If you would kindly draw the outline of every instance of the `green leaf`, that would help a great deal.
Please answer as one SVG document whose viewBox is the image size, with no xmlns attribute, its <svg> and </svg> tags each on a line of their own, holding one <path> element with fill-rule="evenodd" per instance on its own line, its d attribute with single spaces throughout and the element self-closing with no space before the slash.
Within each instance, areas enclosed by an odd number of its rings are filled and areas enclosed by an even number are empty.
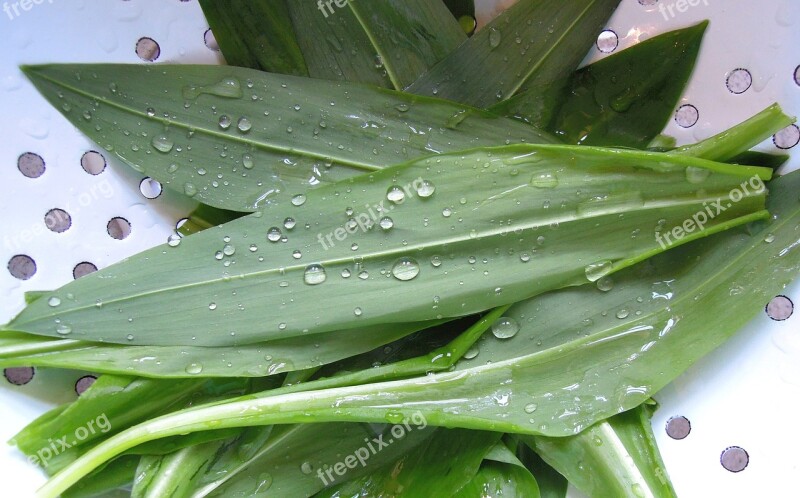
<svg viewBox="0 0 800 498">
<path fill-rule="evenodd" d="M 499 105 L 491 111 L 502 115 L 518 116 L 543 129 L 548 130 L 568 143 L 643 148 L 660 133 L 673 115 L 675 107 L 693 70 L 708 22 L 704 22 L 695 26 L 666 33 L 647 40 L 592 64 L 576 72 L 564 82 L 555 82 L 551 88 L 536 88 Z"/>
<path fill-rule="evenodd" d="M 800 203 L 796 194 L 800 189 L 800 172 L 779 178 L 771 184 L 770 209 L 776 217 L 760 229 L 733 231 L 719 236 L 716 244 L 698 243 L 679 248 L 616 275 L 614 289 L 606 293 L 591 285 L 550 293 L 514 306 L 507 316 L 518 321 L 522 330 L 509 340 L 487 338 L 472 359 L 463 359 L 454 371 L 398 381 L 269 397 L 251 396 L 208 407 L 201 407 L 153 420 L 110 439 L 50 481 L 39 493 L 40 498 L 52 497 L 109 458 L 143 442 L 175 434 L 219 428 L 308 421 L 374 421 L 392 419 L 419 412 L 430 425 L 567 437 L 623 410 L 638 406 L 697 360 L 721 344 L 751 318 L 762 311 L 764 303 L 800 274 Z M 573 302 L 596 303 L 583 313 L 576 311 Z M 713 332 L 707 329 L 708 316 L 717 317 Z M 755 281 L 747 276 L 756 274 L 761 277 Z"/>
<path fill-rule="evenodd" d="M 619 0 L 568 0 L 557 2 L 542 0 L 520 0 L 455 50 L 445 59 L 407 88 L 409 92 L 424 95 L 433 95 L 482 108 L 487 108 L 518 93 L 531 89 L 545 88 L 550 83 L 565 77 L 575 70 L 602 27 L 619 4 Z"/>
<path fill-rule="evenodd" d="M 279 195 L 297 195 L 320 183 L 328 183 L 435 153 L 517 142 L 552 142 L 556 140 L 522 123 L 458 104 L 355 84 L 331 82 L 224 66 L 160 65 L 91 65 L 28 66 L 23 69 L 42 94 L 83 133 L 132 167 L 156 179 L 169 188 L 184 193 L 205 204 L 234 211 L 254 211 Z"/>
<path fill-rule="evenodd" d="M 456 498 L 498 498 L 513 497 L 540 498 L 540 494 L 536 479 L 528 470 L 523 467 L 490 461 L 483 464 L 475 477 L 463 488 L 452 496 Z"/>
<path fill-rule="evenodd" d="M 141 346 L 43 338 L 27 334 L 11 333 L 0 333 L 0 367 L 34 366 L 86 370 L 94 372 L 157 378 L 210 377 L 258 377 L 301 370 L 331 363 L 360 354 L 399 339 L 419 330 L 434 326 L 437 322 L 385 324 L 384 325 L 332 332 L 327 334 L 309 335 L 245 345 L 213 348 L 189 346 Z"/>
<path fill-rule="evenodd" d="M 287 7 L 283 1 L 267 0 L 200 0 L 200 4 L 217 42 L 228 64 L 276 73 L 306 76 L 308 72 L 303 55 L 297 43 Z"/>
<path fill-rule="evenodd" d="M 131 498 L 188 498 L 193 490 L 195 485 L 203 476 L 212 464 L 220 446 L 219 442 L 211 442 L 186 448 L 165 456 L 143 456 L 136 472 L 136 478 L 131 494 Z"/>
<path fill-rule="evenodd" d="M 569 480 L 571 484 L 590 496 L 612 496 L 622 498 L 639 498 L 643 496 L 658 498 L 673 498 L 677 496 L 669 480 L 655 440 L 646 407 L 641 406 L 594 425 L 578 435 L 564 438 L 534 437 L 522 437 L 545 461 L 554 467 Z"/>
<path fill-rule="evenodd" d="M 654 234 L 658 227 L 677 227 L 708 203 L 723 197 L 753 174 L 771 175 L 771 170 L 727 165 L 667 154 L 570 146 L 539 145 L 480 150 L 418 161 L 309 191 L 304 201 L 272 203 L 263 211 L 189 237 L 176 247 L 158 247 L 71 283 L 28 306 L 5 328 L 38 335 L 121 344 L 168 346 L 236 346 L 357 328 L 452 318 L 481 312 L 558 288 L 593 281 L 667 249 Z M 702 230 L 687 235 L 681 243 L 765 216 L 763 191 L 750 191 Z M 376 226 L 383 217 L 391 218 L 393 227 L 387 231 Z M 285 219 L 292 218 L 295 228 L 285 229 Z M 278 242 L 281 233 L 287 237 L 287 243 Z M 391 301 L 403 300 L 401 309 Z"/>
<path fill-rule="evenodd" d="M 318 498 L 357 498 L 367 496 L 390 496 L 405 497 L 428 496 L 459 496 L 458 491 L 466 486 L 478 473 L 485 455 L 499 440 L 501 434 L 478 431 L 438 429 L 435 434 L 424 441 L 416 448 L 382 470 L 318 494 Z M 390 446 L 384 451 L 392 451 Z"/>
<path fill-rule="evenodd" d="M 564 477 L 544 461 L 532 450 L 526 445 L 520 444 L 517 451 L 526 467 L 535 477 L 540 492 L 541 498 L 565 498 L 567 494 L 568 482 Z"/>
<path fill-rule="evenodd" d="M 402 90 L 456 48 L 467 36 L 441 0 L 349 0 L 344 7 L 327 2 L 301 1 L 287 1 L 299 43 L 308 62 L 310 75 L 316 78 L 366 83 Z"/>
</svg>

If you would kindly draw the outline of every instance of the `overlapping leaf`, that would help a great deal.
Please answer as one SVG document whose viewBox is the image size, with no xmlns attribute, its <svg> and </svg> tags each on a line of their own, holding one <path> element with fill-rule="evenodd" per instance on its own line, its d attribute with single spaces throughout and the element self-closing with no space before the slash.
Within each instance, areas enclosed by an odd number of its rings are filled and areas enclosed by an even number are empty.
<svg viewBox="0 0 800 498">
<path fill-rule="evenodd" d="M 421 157 L 443 152 L 510 143 L 551 143 L 556 140 L 530 126 L 459 104 L 348 83 L 337 83 L 224 66 L 163 65 L 156 68 L 133 65 L 89 65 L 28 66 L 23 70 L 47 99 L 87 136 L 137 170 L 207 205 L 237 211 L 253 211 L 281 193 L 295 195 L 321 183 L 328 183 Z"/>
<path fill-rule="evenodd" d="M 517 301 L 550 290 L 594 280 L 666 249 L 653 233 L 680 225 L 707 204 L 725 196 L 752 175 L 771 175 L 771 170 L 726 165 L 666 154 L 581 147 L 541 145 L 484 150 L 417 161 L 330 186 L 314 189 L 300 199 L 269 205 L 263 211 L 189 237 L 176 247 L 158 247 L 74 282 L 29 304 L 6 328 L 15 331 L 55 337 L 122 344 L 169 346 L 236 346 L 349 329 L 463 316 Z M 764 191 L 748 190 L 739 201 L 707 222 L 706 230 L 687 234 L 683 242 L 766 215 L 763 209 Z"/>
</svg>

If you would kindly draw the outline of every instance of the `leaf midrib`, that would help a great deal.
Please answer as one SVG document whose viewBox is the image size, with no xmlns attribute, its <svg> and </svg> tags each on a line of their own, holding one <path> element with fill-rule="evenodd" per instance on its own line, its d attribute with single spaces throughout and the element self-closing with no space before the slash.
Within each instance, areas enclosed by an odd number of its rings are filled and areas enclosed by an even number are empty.
<svg viewBox="0 0 800 498">
<path fill-rule="evenodd" d="M 142 118 L 148 121 L 160 123 L 166 127 L 174 127 L 195 132 L 226 141 L 238 142 L 255 148 L 288 155 L 296 155 L 321 160 L 334 160 L 339 166 L 347 166 L 366 171 L 378 171 L 383 168 L 353 161 L 333 154 L 321 155 L 302 148 L 286 147 L 279 147 L 274 144 L 250 140 L 245 137 L 219 132 L 204 126 L 195 127 L 183 122 L 148 115 L 144 112 L 134 109 L 114 100 L 110 100 L 73 86 L 60 79 L 54 78 L 43 72 L 34 71 L 35 76 L 80 96 L 92 100 L 100 99 L 106 105 L 128 114 Z"/>
</svg>

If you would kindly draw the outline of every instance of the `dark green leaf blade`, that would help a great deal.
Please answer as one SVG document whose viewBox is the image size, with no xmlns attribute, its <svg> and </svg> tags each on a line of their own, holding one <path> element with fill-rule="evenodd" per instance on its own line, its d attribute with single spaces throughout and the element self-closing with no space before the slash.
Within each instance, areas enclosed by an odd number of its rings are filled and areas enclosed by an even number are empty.
<svg viewBox="0 0 800 498">
<path fill-rule="evenodd" d="M 433 95 L 482 108 L 487 108 L 520 92 L 529 89 L 541 88 L 570 74 L 578 65 L 595 39 L 601 26 L 608 20 L 618 4 L 620 0 L 569 0 L 558 2 L 543 0 L 521 0 L 464 43 L 449 56 L 407 88 L 409 92 L 424 95 Z"/>
<path fill-rule="evenodd" d="M 628 49 L 612 55 L 579 70 L 563 84 L 556 84 L 555 88 L 563 87 L 562 91 L 552 94 L 545 88 L 517 96 L 493 109 L 495 113 L 520 117 L 543 129 L 549 130 L 568 143 L 590 145 L 613 144 L 620 147 L 643 148 L 661 132 L 673 114 L 676 105 L 693 70 L 708 22 L 704 22 L 692 27 L 663 34 L 640 43 Z"/>
<path fill-rule="evenodd" d="M 332 4 L 325 5 L 310 1 L 289 1 L 288 6 L 298 34 L 298 40 L 308 61 L 311 76 L 317 78 L 368 83 L 401 90 L 442 59 L 466 39 L 464 32 L 441 0 L 352 0 L 342 7 Z"/>
<path fill-rule="evenodd" d="M 577 436 L 559 438 L 522 436 L 523 440 L 530 444 L 543 459 L 565 476 L 571 484 L 590 496 L 612 496 L 622 498 L 639 498 L 646 495 L 655 498 L 673 498 L 677 496 L 668 477 L 653 434 L 647 407 L 640 406 L 594 425 Z"/>
<path fill-rule="evenodd" d="M 235 211 L 253 211 L 280 194 L 295 195 L 321 183 L 329 183 L 417 158 L 443 152 L 510 143 L 553 143 L 555 139 L 520 122 L 454 103 L 348 83 L 337 83 L 223 66 L 159 65 L 157 70 L 147 65 L 87 65 L 28 66 L 23 70 L 47 99 L 87 136 L 132 167 L 156 179 L 169 188 L 184 193 L 205 204 Z"/>
<path fill-rule="evenodd" d="M 284 1 L 267 0 L 200 0 L 200 4 L 217 42 L 228 64 L 235 66 L 257 69 L 268 72 L 301 76 L 308 75 L 305 60 L 296 40 L 295 33 L 288 10 Z"/>
<path fill-rule="evenodd" d="M 770 175 L 772 170 L 732 166 L 668 154 L 571 146 L 532 145 L 480 150 L 418 161 L 309 191 L 303 202 L 273 203 L 260 212 L 188 237 L 177 247 L 158 247 L 74 282 L 30 304 L 6 329 L 54 337 L 121 344 L 168 346 L 236 346 L 356 328 L 461 317 L 514 302 L 546 291 L 594 280 L 667 249 L 654 235 L 658 228 L 678 226 L 708 203 L 724 197 L 752 174 Z M 682 243 L 763 216 L 764 191 L 751 190 L 722 214 L 708 221 L 705 230 L 687 234 Z M 387 231 L 376 226 L 384 216 L 393 223 Z M 401 309 L 384 299 L 390 295 L 405 302 Z M 356 215 L 355 209 L 378 202 L 378 206 Z M 296 228 L 285 229 L 285 219 L 291 218 Z M 482 271 L 472 271 L 483 258 Z"/>
<path fill-rule="evenodd" d="M 517 466 L 490 461 L 484 462 L 477 474 L 468 484 L 453 496 L 453 498 L 496 498 L 513 497 L 540 498 L 540 494 L 536 479 L 526 468 Z"/>
</svg>

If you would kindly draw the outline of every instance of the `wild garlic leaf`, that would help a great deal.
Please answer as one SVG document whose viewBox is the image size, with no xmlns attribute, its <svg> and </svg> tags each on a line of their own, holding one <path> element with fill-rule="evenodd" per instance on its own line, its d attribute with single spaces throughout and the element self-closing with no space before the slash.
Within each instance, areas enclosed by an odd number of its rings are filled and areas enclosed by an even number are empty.
<svg viewBox="0 0 800 498">
<path fill-rule="evenodd" d="M 280 195 L 302 194 L 310 187 L 341 180 L 420 157 L 484 146 L 493 146 L 511 143 L 552 143 L 557 140 L 522 123 L 456 103 L 350 83 L 339 83 L 223 66 L 164 65 L 66 64 L 23 67 L 28 76 L 49 102 L 88 137 L 138 171 L 155 178 L 170 189 L 181 192 L 204 204 L 235 211 L 256 211 Z"/>
<path fill-rule="evenodd" d="M 324 79 L 367 83 L 402 90 L 447 55 L 466 39 L 466 34 L 441 0 L 385 0 L 351 1 L 342 6 L 324 2 L 285 0 L 295 27 L 298 44 L 302 47 L 311 77 Z"/>
<path fill-rule="evenodd" d="M 435 96 L 460 102 L 482 108 L 487 108 L 518 93 L 531 89 L 540 89 L 571 74 L 577 67 L 595 40 L 601 28 L 619 4 L 619 0 L 565 0 L 557 2 L 545 0 L 520 0 L 462 44 L 447 57 L 407 88 L 410 93 Z"/>
<path fill-rule="evenodd" d="M 209 24 L 215 40 L 229 65 L 250 68 L 268 72 L 301 76 L 307 76 L 308 72 L 305 60 L 296 39 L 296 34 L 285 2 L 272 0 L 200 0 L 200 5 Z"/>
<path fill-rule="evenodd" d="M 673 229 L 756 174 L 771 175 L 771 170 L 735 166 L 658 153 L 569 146 L 533 145 L 481 150 L 420 160 L 313 190 L 239 220 L 185 238 L 179 245 L 158 247 L 73 282 L 31 303 L 5 329 L 53 337 L 119 344 L 165 346 L 238 346 L 357 328 L 460 317 L 508 304 L 554 289 L 593 281 L 666 249 L 671 239 L 655 236 L 657 231 Z M 707 222 L 706 230 L 686 234 L 681 243 L 764 216 L 764 190 L 749 189 L 737 203 Z"/>
<path fill-rule="evenodd" d="M 693 70 L 708 22 L 704 22 L 693 27 L 672 31 L 649 39 L 591 64 L 571 74 L 563 75 L 562 80 L 548 81 L 489 109 L 494 113 L 523 119 L 537 127 L 549 131 L 567 143 L 642 148 L 661 132 L 673 114 L 677 103 Z"/>
<path fill-rule="evenodd" d="M 668 477 L 653 434 L 650 421 L 649 406 L 640 406 L 596 424 L 575 436 L 556 438 L 540 436 L 522 436 L 523 441 L 532 446 L 541 457 L 568 479 L 570 483 L 589 496 L 612 496 L 622 498 L 639 498 L 646 495 L 655 498 L 673 498 L 677 496 Z"/>
</svg>

